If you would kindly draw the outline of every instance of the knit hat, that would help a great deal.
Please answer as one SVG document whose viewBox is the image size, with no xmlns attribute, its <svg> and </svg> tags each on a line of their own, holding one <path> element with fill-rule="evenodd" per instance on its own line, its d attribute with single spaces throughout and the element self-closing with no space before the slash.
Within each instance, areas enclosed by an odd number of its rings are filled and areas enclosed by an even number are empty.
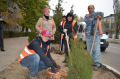
<svg viewBox="0 0 120 79">
<path fill-rule="evenodd" d="M 51 37 L 51 35 L 50 31 L 46 30 L 42 30 L 41 33 L 41 35 Z"/>
<path fill-rule="evenodd" d="M 43 9 L 43 13 L 44 15 L 46 10 L 47 11 L 48 10 L 50 14 L 50 12 L 48 8 L 44 8 L 46 9 Z"/>
</svg>

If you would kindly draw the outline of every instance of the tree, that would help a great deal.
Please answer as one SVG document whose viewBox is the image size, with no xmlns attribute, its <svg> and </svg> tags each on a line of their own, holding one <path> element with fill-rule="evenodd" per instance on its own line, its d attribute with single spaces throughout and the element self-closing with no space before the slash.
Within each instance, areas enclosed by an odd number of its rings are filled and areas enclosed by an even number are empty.
<svg viewBox="0 0 120 79">
<path fill-rule="evenodd" d="M 19 6 L 23 11 L 24 20 L 22 24 L 20 24 L 24 27 L 31 28 L 33 32 L 34 31 L 36 30 L 34 28 L 36 23 L 38 19 L 38 18 L 42 16 L 42 11 L 44 8 L 49 7 L 49 5 L 47 0 L 18 0 L 16 1 Z"/>
<path fill-rule="evenodd" d="M 84 20 L 84 18 L 82 17 L 80 17 L 80 22 L 83 22 Z"/>
<path fill-rule="evenodd" d="M 113 0 L 114 4 L 113 6 L 115 17 L 115 28 L 116 26 L 115 30 L 116 28 L 115 34 L 115 38 L 118 39 L 118 36 L 120 28 L 120 0 Z"/>
<path fill-rule="evenodd" d="M 63 14 L 62 14 L 64 10 L 63 9 L 61 6 L 61 5 L 63 1 L 62 0 L 58 0 L 58 4 L 56 6 L 54 11 L 53 9 L 54 16 L 53 14 L 53 19 L 54 19 L 56 26 L 56 30 L 57 28 L 55 35 L 55 40 L 56 38 L 55 42 L 58 42 L 59 38 L 59 29 L 58 28 L 59 24 L 62 20 L 62 18 Z"/>
</svg>

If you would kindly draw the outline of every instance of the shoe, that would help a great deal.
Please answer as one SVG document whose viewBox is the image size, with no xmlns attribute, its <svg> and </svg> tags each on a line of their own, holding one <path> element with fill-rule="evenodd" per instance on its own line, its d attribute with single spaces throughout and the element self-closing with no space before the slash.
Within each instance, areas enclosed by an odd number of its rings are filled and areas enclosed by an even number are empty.
<svg viewBox="0 0 120 79">
<path fill-rule="evenodd" d="M 62 62 L 62 63 L 66 63 L 68 61 L 65 60 L 63 61 Z"/>
<path fill-rule="evenodd" d="M 1 49 L 1 51 L 6 51 L 3 49 Z"/>
<path fill-rule="evenodd" d="M 98 71 L 99 67 L 97 66 L 93 66 L 93 70 L 96 71 Z"/>
<path fill-rule="evenodd" d="M 30 75 L 30 79 L 40 79 L 38 76 L 34 77 Z"/>
</svg>

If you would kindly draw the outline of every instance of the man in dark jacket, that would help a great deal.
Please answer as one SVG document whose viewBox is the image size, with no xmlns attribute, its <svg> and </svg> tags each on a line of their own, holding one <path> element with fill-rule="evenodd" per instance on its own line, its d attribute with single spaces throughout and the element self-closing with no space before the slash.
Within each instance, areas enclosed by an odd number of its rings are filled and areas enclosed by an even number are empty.
<svg viewBox="0 0 120 79">
<path fill-rule="evenodd" d="M 1 8 L 0 11 L 0 45 L 1 51 L 6 51 L 4 50 L 3 37 L 3 23 L 6 23 L 2 15 L 1 14 Z"/>
<path fill-rule="evenodd" d="M 66 17 L 66 21 L 65 21 L 60 29 L 61 34 L 62 33 L 66 32 L 64 31 L 67 30 L 67 36 L 66 37 L 65 35 L 65 33 L 63 39 L 66 39 L 64 38 L 67 37 L 69 38 L 69 42 L 70 41 L 70 37 L 71 39 L 73 32 L 75 36 L 77 33 L 78 27 L 77 23 L 74 19 L 74 17 L 73 13 L 69 12 L 71 13 L 68 13 Z M 67 56 L 68 56 L 68 52 L 67 41 L 66 40 L 64 41 L 65 49 L 66 50 L 64 50 Z M 70 46 L 71 46 L 71 45 L 70 44 Z"/>
<path fill-rule="evenodd" d="M 26 45 L 25 49 L 23 51 L 20 55 L 20 56 L 19 60 L 21 65 L 27 67 L 31 68 L 30 69 L 30 78 L 33 79 L 40 79 L 36 76 L 38 75 L 38 71 L 40 70 L 47 69 L 49 67 L 51 67 L 52 72 L 56 73 L 54 72 L 56 72 L 56 68 L 59 68 L 60 66 L 56 64 L 56 63 L 52 58 L 50 54 L 50 50 L 49 48 L 50 42 L 48 41 L 51 36 L 51 35 L 50 31 L 46 30 L 45 30 L 41 31 L 41 32 L 40 36 L 38 36 L 34 39 L 33 40 L 29 45 Z"/>
</svg>

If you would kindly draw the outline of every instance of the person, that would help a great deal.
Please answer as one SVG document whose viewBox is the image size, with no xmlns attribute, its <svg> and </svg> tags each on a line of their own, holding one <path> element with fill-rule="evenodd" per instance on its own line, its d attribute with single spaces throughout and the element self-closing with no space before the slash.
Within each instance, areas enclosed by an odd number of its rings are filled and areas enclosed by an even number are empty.
<svg viewBox="0 0 120 79">
<path fill-rule="evenodd" d="M 63 51 L 63 45 L 64 39 L 63 38 L 64 34 L 60 32 L 60 50 Z M 60 28 L 66 20 L 66 16 L 64 16 L 66 15 L 62 16 L 62 20 L 59 25 L 58 27 L 60 30 Z"/>
<path fill-rule="evenodd" d="M 95 28 L 96 27 L 97 19 L 99 19 L 98 26 L 98 28 L 96 34 L 95 40 L 92 53 L 92 57 L 94 61 L 93 64 L 93 68 L 96 72 L 99 68 L 100 66 L 100 39 L 102 35 L 102 32 L 101 21 L 100 21 L 103 16 L 103 13 L 101 12 L 96 12 L 94 11 L 95 9 L 94 5 L 89 5 L 88 7 L 88 11 L 89 13 L 85 15 L 84 20 L 87 26 L 86 25 L 85 32 L 86 38 L 87 50 L 90 52 L 93 40 Z"/>
<path fill-rule="evenodd" d="M 46 9 L 43 9 L 43 17 L 41 18 L 39 18 L 38 22 L 36 24 L 35 28 L 39 35 L 39 32 L 40 34 L 42 30 L 49 30 L 51 33 L 51 38 L 48 40 L 51 40 L 50 46 L 50 50 L 51 50 L 52 44 L 52 40 L 55 40 L 54 35 L 56 31 L 56 26 L 53 19 L 49 16 L 50 12 L 48 8 L 44 8 Z"/>
<path fill-rule="evenodd" d="M 63 40 L 64 39 L 65 39 L 64 43 L 65 47 L 64 51 L 67 57 L 68 57 L 68 53 L 67 40 L 66 41 L 65 37 L 68 37 L 70 42 L 70 39 L 72 36 L 73 33 L 74 35 L 75 40 L 77 37 L 77 33 L 78 27 L 77 23 L 74 19 L 74 17 L 73 13 L 69 12 L 66 17 L 66 21 L 65 21 L 60 29 L 60 32 L 63 33 L 65 33 L 67 31 L 67 36 L 64 34 Z M 62 62 L 66 62 L 66 58 L 65 60 Z M 71 46 L 71 45 L 70 44 L 70 46 Z"/>
<path fill-rule="evenodd" d="M 48 69 L 46 68 L 51 67 L 52 72 L 55 73 L 56 73 L 56 68 L 60 68 L 60 66 L 56 64 L 56 63 L 52 58 L 50 54 L 50 49 L 49 47 L 50 43 L 49 39 L 51 36 L 51 35 L 50 31 L 46 30 L 42 30 L 40 35 L 38 36 L 34 39 L 33 39 L 29 45 L 26 45 L 25 49 L 24 49 L 20 55 L 19 60 L 17 60 L 21 62 L 20 63 L 22 66 L 29 67 L 30 71 L 30 79 L 40 79 L 36 76 L 38 76 L 38 72 L 39 70 Z"/>
<path fill-rule="evenodd" d="M 5 51 L 3 41 L 4 43 L 3 38 L 3 22 L 5 24 L 6 23 L 2 15 L 1 14 L 1 8 L 0 11 L 0 45 L 1 51 Z"/>
</svg>

